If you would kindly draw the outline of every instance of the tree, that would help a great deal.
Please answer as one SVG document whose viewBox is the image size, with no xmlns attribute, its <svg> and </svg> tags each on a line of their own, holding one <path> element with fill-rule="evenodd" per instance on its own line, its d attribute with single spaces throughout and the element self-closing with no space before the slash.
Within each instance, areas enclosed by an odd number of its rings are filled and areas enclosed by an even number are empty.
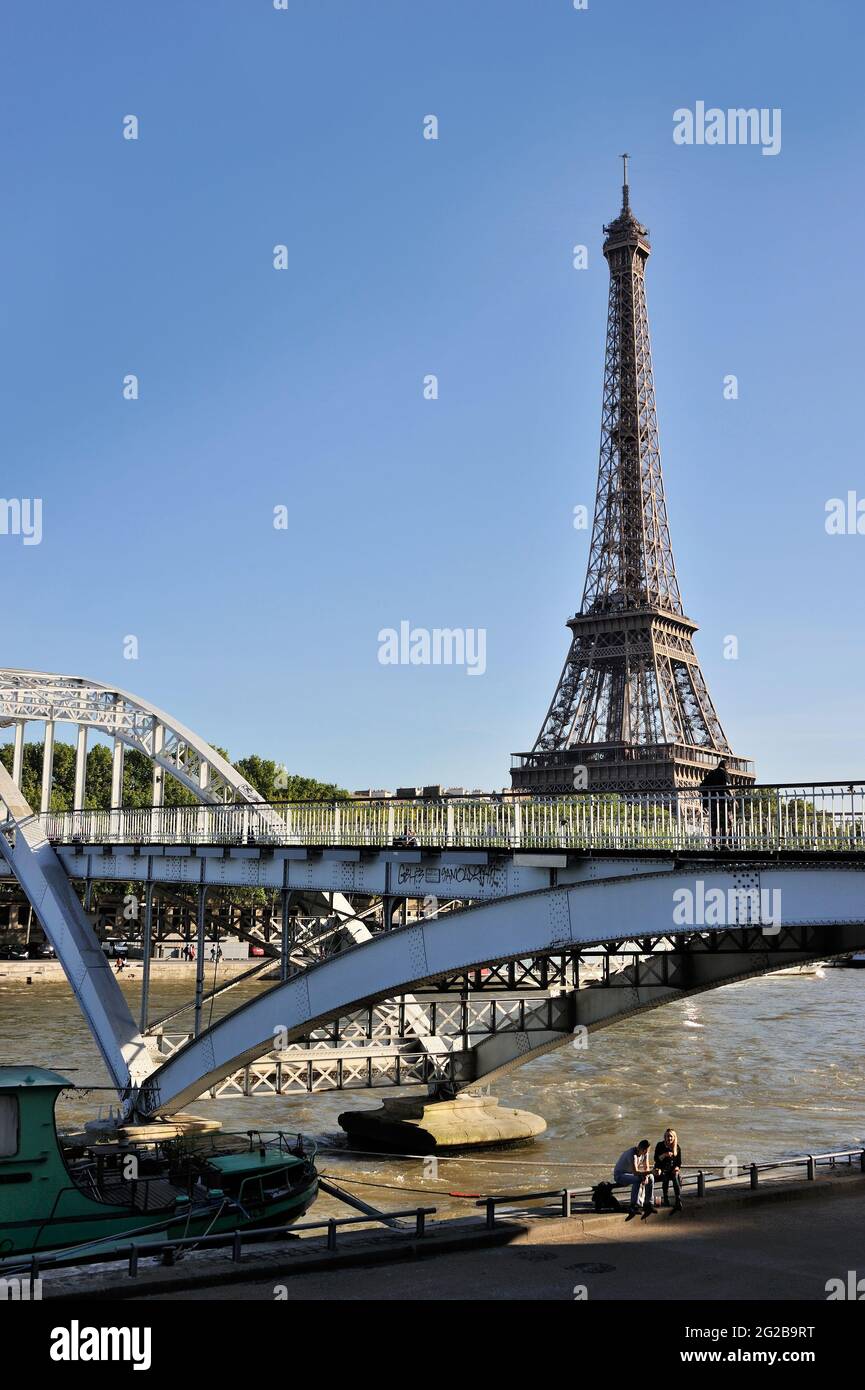
<svg viewBox="0 0 865 1390">
<path fill-rule="evenodd" d="M 267 800 L 347 799 L 348 792 L 332 783 L 325 783 L 297 774 L 289 774 L 275 761 L 252 754 L 234 764 L 237 771 Z M 84 810 L 104 810 L 111 808 L 112 750 L 106 743 L 97 743 L 88 751 Z M 152 764 L 144 753 L 129 749 L 125 752 L 122 801 L 124 807 L 140 808 L 152 805 Z M 74 798 L 75 747 L 71 744 L 58 740 L 55 744 L 50 810 L 54 812 L 72 811 Z M 22 764 L 22 791 L 30 806 L 38 810 L 41 803 L 41 785 L 44 743 L 25 743 Z M 166 806 L 196 804 L 196 795 L 167 773 L 164 780 L 164 801 Z M 11 743 L 0 746 L 0 760 L 8 772 L 12 772 L 13 750 Z"/>
<path fill-rule="evenodd" d="M 348 798 L 348 792 L 332 783 L 325 783 L 297 774 L 289 774 L 279 763 L 252 754 L 234 764 L 237 771 L 268 801 L 305 800 L 331 800 Z"/>
</svg>

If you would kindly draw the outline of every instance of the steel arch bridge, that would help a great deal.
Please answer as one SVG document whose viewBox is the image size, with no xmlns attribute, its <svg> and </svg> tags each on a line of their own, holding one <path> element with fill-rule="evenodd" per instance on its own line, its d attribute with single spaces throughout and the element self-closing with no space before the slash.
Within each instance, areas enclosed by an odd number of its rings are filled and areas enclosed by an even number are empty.
<svg viewBox="0 0 865 1390">
<path fill-rule="evenodd" d="M 865 947 L 865 901 L 863 897 L 865 788 L 853 783 L 830 794 L 761 794 L 724 810 L 732 831 L 723 846 L 698 828 L 703 809 L 690 792 L 668 806 L 656 794 L 612 809 L 607 798 L 571 799 L 470 807 L 436 806 L 410 812 L 425 844 L 394 846 L 395 809 L 306 807 L 295 815 L 267 804 L 216 750 L 170 716 L 126 692 L 78 677 L 0 670 L 0 723 L 15 728 L 12 775 L 0 766 L 0 797 L 5 807 L 0 852 L 44 925 L 126 1107 L 142 1114 L 176 1110 L 212 1086 L 282 1090 L 444 1082 L 456 1089 L 479 1086 L 587 1031 L 652 1007 L 759 973 Z M 284 911 L 292 894 L 329 894 L 328 920 L 305 924 L 302 967 L 265 994 L 192 1037 L 166 1058 L 136 1024 L 72 884 L 93 879 L 146 883 L 194 885 L 201 910 L 211 885 L 270 886 L 281 891 Z M 77 725 L 74 811 L 63 816 L 50 815 L 54 736 L 57 723 Z M 114 739 L 111 811 L 85 812 L 87 735 L 91 728 Z M 123 748 L 145 753 L 153 767 L 153 809 L 143 813 L 122 808 Z M 40 812 L 33 812 L 20 791 L 25 724 L 39 721 L 45 726 Z M 375 923 L 344 895 L 390 904 L 434 897 L 431 916 L 396 927 L 389 906 Z M 196 793 L 201 809 L 164 807 L 165 773 Z M 768 909 L 775 893 L 784 905 L 780 914 Z M 281 1052 L 262 1064 L 279 1036 Z M 699 915 L 710 900 L 722 911 Z"/>
<path fill-rule="evenodd" d="M 586 946 L 606 946 L 613 955 L 625 943 L 635 943 L 635 963 L 593 989 L 568 985 L 530 1011 L 459 1056 L 451 1077 L 459 1087 L 483 1084 L 570 1040 L 577 1029 L 593 1030 L 664 1003 L 788 965 L 856 949 L 865 944 L 862 865 L 838 865 L 826 871 L 799 866 L 779 867 L 760 874 L 762 892 L 780 892 L 791 907 L 783 924 L 741 919 L 721 927 L 671 926 L 674 893 L 694 890 L 694 872 L 666 872 L 610 877 L 489 902 L 393 930 L 303 972 L 231 1014 L 179 1050 L 152 1075 L 145 1109 L 177 1108 L 200 1094 L 202 1089 L 263 1053 L 281 1032 L 290 1040 L 308 1035 L 314 1027 L 379 1001 L 458 978 L 458 989 L 491 965 L 524 962 L 524 981 L 546 960 L 566 961 Z M 735 895 L 742 870 L 707 867 L 700 877 L 706 894 Z M 651 966 L 638 964 L 642 956 L 652 957 Z"/>
<path fill-rule="evenodd" d="M 58 723 L 76 727 L 76 748 L 73 815 L 85 815 L 87 748 L 90 730 L 113 738 L 110 823 L 122 813 L 124 752 L 128 747 L 145 755 L 152 764 L 152 807 L 157 813 L 164 806 L 164 777 L 167 772 L 206 806 L 237 804 L 244 808 L 245 823 L 262 840 L 273 834 L 279 823 L 275 813 L 251 784 L 210 744 L 164 711 L 125 690 L 76 676 L 7 668 L 0 670 L 0 727 L 14 728 L 12 777 L 0 766 L 0 798 L 7 809 L 4 833 L 0 833 L 0 852 L 23 889 L 47 933 L 91 1029 L 113 1082 L 123 1094 L 136 1088 L 153 1067 L 147 1043 L 135 1023 L 107 963 L 90 924 L 43 829 L 21 791 L 26 725 L 35 722 L 43 725 L 43 758 L 39 816 L 49 817 L 54 764 L 55 731 Z M 370 930 L 339 891 L 331 891 L 328 902 L 347 938 L 356 943 L 370 938 Z M 412 1001 L 406 1001 L 411 1021 Z"/>
</svg>

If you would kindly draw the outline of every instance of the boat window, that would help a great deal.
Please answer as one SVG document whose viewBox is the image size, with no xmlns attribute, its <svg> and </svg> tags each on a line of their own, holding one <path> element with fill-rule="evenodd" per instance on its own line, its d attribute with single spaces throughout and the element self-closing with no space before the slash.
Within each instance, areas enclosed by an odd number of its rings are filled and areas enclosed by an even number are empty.
<svg viewBox="0 0 865 1390">
<path fill-rule="evenodd" d="M 19 1127 L 19 1104 L 17 1096 L 11 1095 L 0 1095 L 0 1156 L 13 1156 L 17 1154 L 19 1145 L 18 1137 Z"/>
</svg>

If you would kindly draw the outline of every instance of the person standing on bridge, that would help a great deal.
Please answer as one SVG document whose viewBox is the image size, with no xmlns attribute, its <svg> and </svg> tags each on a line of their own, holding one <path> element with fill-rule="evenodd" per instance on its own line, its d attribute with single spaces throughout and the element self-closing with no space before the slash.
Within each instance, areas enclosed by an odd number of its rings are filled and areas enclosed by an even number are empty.
<svg viewBox="0 0 865 1390">
<path fill-rule="evenodd" d="M 649 1139 L 643 1139 L 638 1144 L 627 1149 L 621 1154 L 615 1165 L 613 1176 L 614 1185 L 631 1182 L 631 1196 L 628 1221 L 639 1212 L 641 1201 L 643 1206 L 642 1219 L 645 1220 L 650 1214 L 654 1214 L 654 1175 L 649 1163 Z"/>
<path fill-rule="evenodd" d="M 709 819 L 712 848 L 726 848 L 729 826 L 728 788 L 731 784 L 726 759 L 721 758 L 715 768 L 710 770 L 702 779 L 701 786 L 704 809 Z"/>
<path fill-rule="evenodd" d="M 680 1211 L 683 1207 L 681 1192 L 680 1170 L 682 1165 L 682 1156 L 676 1131 L 668 1128 L 660 1142 L 656 1145 L 654 1155 L 654 1165 L 662 1184 L 664 1207 L 669 1206 L 669 1187 L 672 1182 L 675 1201 L 673 1210 Z"/>
</svg>

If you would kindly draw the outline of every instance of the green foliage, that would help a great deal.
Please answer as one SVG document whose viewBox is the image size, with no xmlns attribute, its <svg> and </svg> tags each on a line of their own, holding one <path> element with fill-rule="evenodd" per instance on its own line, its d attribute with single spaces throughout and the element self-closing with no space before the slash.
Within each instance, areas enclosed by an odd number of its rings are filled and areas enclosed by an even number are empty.
<svg viewBox="0 0 865 1390">
<path fill-rule="evenodd" d="M 283 767 L 270 759 L 264 759 L 256 755 L 250 755 L 234 764 L 237 771 L 268 801 L 319 800 L 347 799 L 349 793 L 334 784 L 323 783 L 311 778 L 287 773 Z"/>
<path fill-rule="evenodd" d="M 336 786 L 295 774 L 288 774 L 273 760 L 251 755 L 234 764 L 239 773 L 267 800 L 346 799 L 348 792 Z M 98 810 L 111 808 L 112 752 L 108 745 L 99 742 L 88 751 L 85 810 Z M 123 803 L 124 807 L 141 808 L 152 805 L 152 763 L 142 752 L 127 750 L 124 758 Z M 50 808 L 54 812 L 72 810 L 74 793 L 75 747 L 68 743 L 56 741 L 54 751 L 54 764 Z M 41 784 L 44 743 L 25 743 L 22 768 L 22 790 L 30 806 L 37 810 L 41 803 Z M 168 773 L 164 780 L 164 801 L 167 806 L 196 804 L 195 796 Z M 11 744 L 0 746 L 0 760 L 9 773 L 12 769 L 13 749 Z"/>
</svg>

